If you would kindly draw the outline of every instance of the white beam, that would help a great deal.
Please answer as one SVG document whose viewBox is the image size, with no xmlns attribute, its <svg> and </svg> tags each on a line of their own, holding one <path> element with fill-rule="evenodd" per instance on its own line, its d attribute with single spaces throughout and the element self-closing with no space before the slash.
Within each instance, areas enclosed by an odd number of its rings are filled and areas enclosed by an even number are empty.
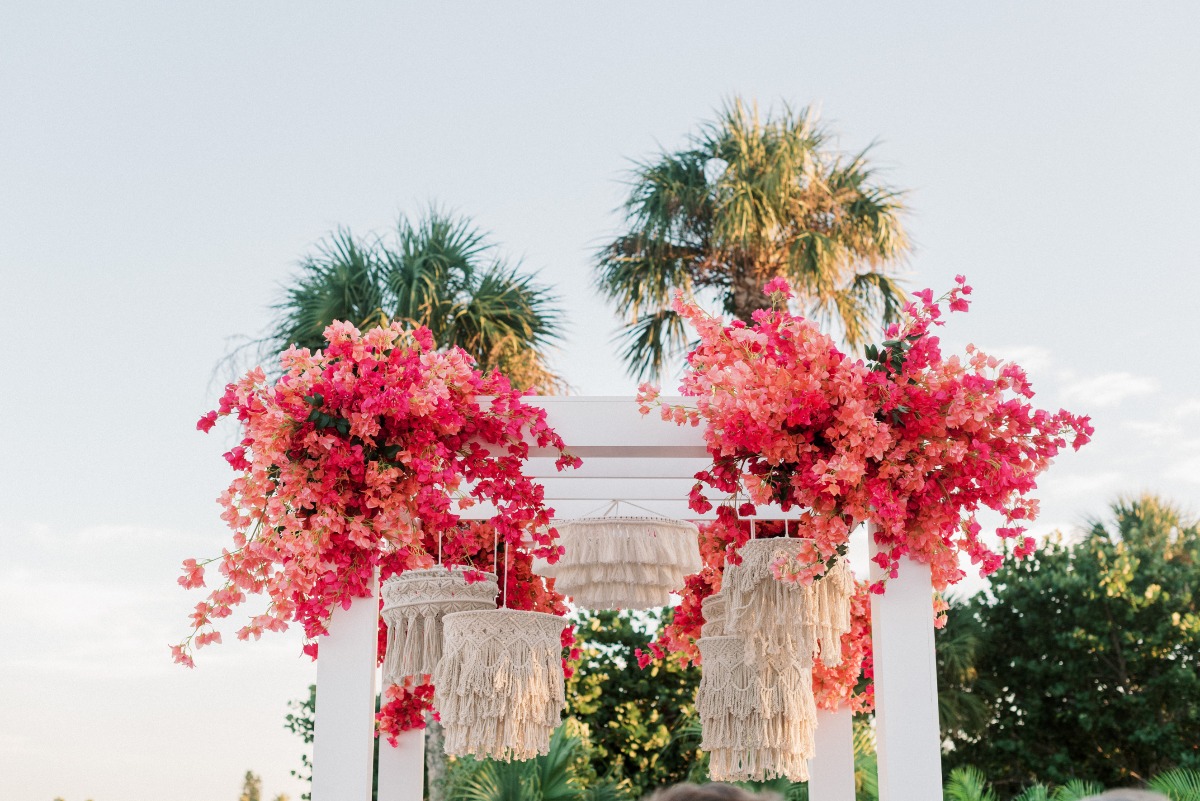
<svg viewBox="0 0 1200 801">
<path fill-rule="evenodd" d="M 550 425 L 565 441 L 569 452 L 582 458 L 612 456 L 637 457 L 680 457 L 703 458 L 707 455 L 701 427 L 681 426 L 662 420 L 657 411 L 642 416 L 633 398 L 592 396 L 580 397 L 535 396 L 523 399 L 527 404 L 545 408 Z M 549 456 L 551 452 L 535 448 L 530 452 L 536 456 Z M 683 398 L 665 398 L 668 402 L 683 403 Z"/>
<path fill-rule="evenodd" d="M 329 625 L 329 633 L 319 641 L 317 673 L 317 702 L 315 714 L 312 801 L 370 801 L 372 793 L 372 770 L 378 607 L 376 582 L 372 582 L 372 597 L 354 599 L 349 609 L 334 608 Z"/>
<path fill-rule="evenodd" d="M 939 801 L 943 798 L 934 641 L 931 573 L 930 566 L 901 556 L 898 577 L 887 582 L 886 591 L 881 595 L 872 595 L 871 602 L 875 687 L 875 705 L 880 801 Z M 873 581 L 882 578 L 882 569 L 872 561 L 871 576 Z M 877 552 L 873 532 L 869 532 L 872 557 Z"/>
<path fill-rule="evenodd" d="M 811 801 L 855 801 L 855 774 L 853 735 L 853 713 L 848 705 L 844 705 L 834 712 L 818 709 L 814 757 L 810 762 L 809 792 Z"/>
<path fill-rule="evenodd" d="M 425 752 L 425 729 L 413 729 L 399 734 L 397 747 L 392 747 L 385 738 L 380 737 L 379 750 L 378 786 L 377 801 L 422 801 L 423 795 Z"/>
<path fill-rule="evenodd" d="M 547 497 L 546 504 L 555 511 L 554 517 L 557 521 L 597 515 L 604 511 L 606 505 L 605 500 L 613 500 L 612 496 L 602 494 L 600 499 L 559 499 Z M 715 508 L 701 515 L 690 509 L 685 498 L 652 500 L 648 499 L 637 500 L 636 504 L 654 514 L 671 518 L 696 521 L 716 519 Z M 775 505 L 757 507 L 757 520 L 795 520 L 801 517 L 805 510 L 794 508 L 785 513 Z M 467 509 L 456 512 L 466 519 L 477 520 L 489 519 L 496 513 L 490 504 L 480 503 Z M 638 515 L 645 512 L 629 506 L 622 506 L 620 514 Z"/>
</svg>

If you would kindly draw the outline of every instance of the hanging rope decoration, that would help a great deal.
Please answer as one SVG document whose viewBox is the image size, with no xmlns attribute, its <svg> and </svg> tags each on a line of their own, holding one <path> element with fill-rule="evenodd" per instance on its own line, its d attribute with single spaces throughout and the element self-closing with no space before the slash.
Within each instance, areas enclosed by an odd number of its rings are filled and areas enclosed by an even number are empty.
<svg viewBox="0 0 1200 801">
<path fill-rule="evenodd" d="M 698 527 L 693 523 L 654 516 L 604 516 L 555 522 L 564 553 L 554 565 L 540 560 L 535 565 L 538 574 L 555 579 L 555 590 L 571 597 L 577 606 L 588 609 L 648 609 L 670 605 L 670 593 L 682 589 L 686 577 L 699 571 L 702 566 L 698 544 Z M 612 502 L 607 511 L 613 511 L 620 502 Z"/>
<path fill-rule="evenodd" d="M 444 617 L 444 654 L 434 674 L 434 704 L 442 721 L 446 754 L 503 760 L 524 760 L 548 753 L 550 738 L 566 706 L 561 639 L 564 628 L 563 618 L 547 613 L 506 609 L 507 584 L 505 580 L 501 609 L 455 612 Z M 505 550 L 505 574 L 508 568 L 507 546 Z"/>
<path fill-rule="evenodd" d="M 388 629 L 387 645 L 383 669 L 384 681 L 401 685 L 407 677 L 417 678 L 434 673 L 443 651 L 443 619 L 448 614 L 465 611 L 495 609 L 498 591 L 497 576 L 492 573 L 484 573 L 482 581 L 468 583 L 465 577 L 466 567 L 444 567 L 439 565 L 430 568 L 409 570 L 384 582 L 382 588 L 383 605 L 382 614 Z"/>
<path fill-rule="evenodd" d="M 794 781 L 807 781 L 807 762 L 814 754 L 816 708 L 812 688 L 812 667 L 819 650 L 823 663 L 831 667 L 841 662 L 840 638 L 850 627 L 849 602 L 854 583 L 844 558 L 839 558 L 812 584 L 777 581 L 772 567 L 781 562 L 799 565 L 810 560 L 813 550 L 809 541 L 787 537 L 755 540 L 753 521 L 750 540 L 739 548 L 740 563 L 726 566 L 720 591 L 702 602 L 703 623 L 699 643 L 703 676 L 696 700 L 703 733 L 701 748 L 710 752 L 710 777 L 714 780 L 764 780 L 781 777 Z"/>
<path fill-rule="evenodd" d="M 710 753 L 709 774 L 713 781 L 762 781 L 783 777 L 793 781 L 806 781 L 808 777 L 808 759 L 813 756 L 816 710 L 813 699 L 811 661 L 797 654 L 782 651 L 755 661 L 746 660 L 747 644 L 741 636 L 703 636 L 698 642 L 701 655 L 702 675 L 697 695 L 697 710 L 702 726 L 701 748 Z"/>
</svg>

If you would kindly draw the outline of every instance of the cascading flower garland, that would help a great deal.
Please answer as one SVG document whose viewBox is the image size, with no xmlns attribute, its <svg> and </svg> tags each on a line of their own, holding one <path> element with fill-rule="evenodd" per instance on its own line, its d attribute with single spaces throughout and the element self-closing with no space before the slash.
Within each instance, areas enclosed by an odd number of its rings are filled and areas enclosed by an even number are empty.
<svg viewBox="0 0 1200 801">
<path fill-rule="evenodd" d="M 706 486 L 731 498 L 722 505 L 729 515 L 752 516 L 755 505 L 773 503 L 805 510 L 803 524 L 823 563 L 844 552 L 851 529 L 861 522 L 875 523 L 876 561 L 891 578 L 904 554 L 930 564 L 936 590 L 963 579 L 958 556 L 965 553 L 985 576 L 998 569 L 1003 556 L 979 538 L 978 510 L 987 507 L 1004 515 L 999 537 L 1017 542 L 1012 551 L 1018 559 L 1033 553 L 1035 541 L 1024 534 L 1026 522 L 1036 518 L 1035 480 L 1069 439 L 1076 450 L 1088 441 L 1093 430 L 1088 417 L 1036 409 L 1028 402 L 1034 395 L 1024 370 L 967 346 L 967 357 L 943 356 L 933 326 L 942 325 L 942 302 L 952 311 L 967 311 L 970 288 L 959 275 L 953 290 L 935 301 L 929 289 L 914 293 L 918 302 L 906 304 L 906 322 L 889 325 L 884 343 L 866 348 L 866 360 L 851 359 L 811 322 L 786 310 L 791 288 L 782 278 L 767 284 L 774 308 L 756 312 L 753 325 L 726 323 L 677 295 L 673 308 L 698 331 L 700 342 L 690 354 L 680 393 L 696 400 L 694 408 L 661 403 L 657 388 L 644 384 L 638 391 L 643 414 L 657 404 L 664 418 L 697 426 L 703 420 L 712 466 L 699 474 L 690 496 L 690 507 L 701 514 L 712 508 Z M 819 578 L 825 566 L 776 565 L 784 580 L 810 581 Z M 882 581 L 870 587 L 882 593 Z"/>
<path fill-rule="evenodd" d="M 461 349 L 438 351 L 428 329 L 407 330 L 397 323 L 363 332 L 339 321 L 325 329 L 328 348 L 315 354 L 294 347 L 281 355 L 282 377 L 271 383 L 260 367 L 226 388 L 218 409 L 202 416 L 197 428 L 208 432 L 220 417 L 236 416 L 245 437 L 224 456 L 238 475 L 219 499 L 223 518 L 233 531 L 234 548 L 207 562 L 186 559 L 180 584 L 187 588 L 204 587 L 204 566 L 217 560 L 225 582 L 194 608 L 191 634 L 171 649 L 176 662 L 193 666 L 192 649 L 222 641 L 215 625 L 251 594 L 267 594 L 269 607 L 236 633 L 241 640 L 300 623 L 310 641 L 304 651 L 316 657 L 316 637 L 324 633 L 332 608 L 368 596 L 374 570 L 383 578 L 432 563 L 440 545 L 444 560 L 493 571 L 495 550 L 511 555 L 501 579 L 508 586 L 508 607 L 565 613 L 561 597 L 531 572 L 533 555 L 556 560 L 559 550 L 540 486 L 525 476 L 522 468 L 531 443 L 558 451 L 558 468 L 579 465 L 546 422 L 543 410 L 525 404 L 501 374 L 482 375 Z M 458 512 L 479 501 L 489 502 L 497 511 L 485 524 L 462 521 Z M 401 687 L 392 694 L 420 707 L 428 691 Z"/>
</svg>

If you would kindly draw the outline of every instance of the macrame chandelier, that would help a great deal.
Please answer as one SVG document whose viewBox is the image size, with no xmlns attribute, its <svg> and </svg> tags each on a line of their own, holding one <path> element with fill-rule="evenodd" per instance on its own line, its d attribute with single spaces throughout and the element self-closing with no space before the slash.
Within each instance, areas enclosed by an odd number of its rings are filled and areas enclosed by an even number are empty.
<svg viewBox="0 0 1200 801">
<path fill-rule="evenodd" d="M 428 568 L 409 570 L 387 580 L 382 585 L 382 615 L 388 630 L 387 644 L 383 668 L 384 681 L 401 685 L 409 677 L 418 679 L 434 673 L 443 651 L 443 619 L 446 614 L 474 610 L 495 609 L 498 590 L 496 574 L 484 573 L 482 581 L 468 583 L 465 577 L 466 568 L 437 566 Z"/>
<path fill-rule="evenodd" d="M 702 601 L 701 657 L 702 677 L 696 703 L 703 730 L 701 748 L 710 752 L 710 779 L 760 781 L 784 776 L 792 781 L 807 781 L 807 762 L 814 754 L 816 711 L 812 688 L 812 668 L 819 649 L 823 663 L 832 666 L 841 662 L 840 638 L 850 627 L 849 602 L 854 583 L 843 556 L 836 559 L 815 582 L 808 584 L 776 580 L 772 566 L 780 562 L 797 564 L 813 553 L 808 540 L 786 538 L 752 539 L 739 549 L 740 563 L 726 566 L 720 591 Z"/>
<path fill-rule="evenodd" d="M 713 781 L 763 781 L 781 777 L 794 781 L 806 781 L 808 777 L 808 759 L 813 756 L 816 709 L 813 699 L 811 661 L 792 653 L 780 652 L 751 661 L 747 659 L 747 644 L 741 636 L 703 636 L 698 642 L 702 666 L 702 675 L 697 695 L 697 710 L 702 726 L 701 748 L 710 753 L 709 774 Z"/>
<path fill-rule="evenodd" d="M 540 560 L 536 564 L 537 573 L 555 580 L 555 590 L 571 597 L 577 606 L 588 609 L 650 609 L 670 604 L 670 593 L 683 587 L 685 577 L 699 571 L 702 566 L 698 546 L 698 528 L 692 523 L 660 517 L 603 516 L 555 522 L 564 551 L 558 562 L 552 565 Z"/>
<path fill-rule="evenodd" d="M 564 619 L 548 613 L 502 609 L 451 613 L 444 618 L 444 655 L 434 675 L 434 702 L 443 726 L 446 754 L 503 760 L 525 760 L 548 752 L 550 738 L 566 706 L 561 641 Z"/>
</svg>

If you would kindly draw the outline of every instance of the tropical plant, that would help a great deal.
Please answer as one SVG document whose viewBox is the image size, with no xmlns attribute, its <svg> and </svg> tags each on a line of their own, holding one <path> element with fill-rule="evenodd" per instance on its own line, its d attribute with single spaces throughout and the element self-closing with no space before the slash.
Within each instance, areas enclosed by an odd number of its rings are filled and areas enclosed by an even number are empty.
<svg viewBox="0 0 1200 801">
<path fill-rule="evenodd" d="M 344 228 L 322 240 L 300 263 L 299 269 L 276 308 L 277 316 L 269 334 L 260 343 L 265 356 L 295 345 L 316 350 L 324 346 L 323 331 L 334 320 L 345 320 L 364 330 L 396 320 L 411 326 L 427 326 L 439 347 L 459 346 L 471 355 L 484 373 L 497 368 L 520 388 L 550 392 L 562 387 L 562 381 L 546 364 L 549 350 L 562 331 L 562 318 L 555 295 L 516 265 L 499 258 L 487 236 L 468 219 L 432 209 L 414 222 L 402 216 L 392 237 L 357 237 Z"/>
<path fill-rule="evenodd" d="M 996 794 L 990 787 L 984 774 L 974 766 L 967 766 L 954 769 L 945 783 L 943 789 L 945 801 L 998 801 Z"/>
<path fill-rule="evenodd" d="M 1148 783 L 1150 788 L 1166 795 L 1173 801 L 1200 801 L 1200 771 L 1183 769 L 1175 769 L 1155 776 Z"/>
<path fill-rule="evenodd" d="M 589 746 L 576 724 L 569 720 L 553 732 L 546 754 L 530 760 L 505 762 L 467 757 L 456 759 L 448 775 L 445 797 L 450 801 L 623 801 L 628 795 L 614 782 L 596 777 L 590 769 Z"/>
<path fill-rule="evenodd" d="M 1007 561 L 993 577 L 990 589 L 971 599 L 964 613 L 975 617 L 980 637 L 972 666 L 979 679 L 967 685 L 991 709 L 986 727 L 972 731 L 960 726 L 943 731 L 952 746 L 944 758 L 947 767 L 969 764 L 980 766 L 1002 788 L 1017 788 L 1038 780 L 1066 786 L 1080 776 L 1115 787 L 1179 768 L 1200 769 L 1200 612 L 1196 578 L 1200 563 L 1200 525 L 1167 502 L 1150 494 L 1113 503 L 1110 520 L 1094 519 L 1075 540 L 1055 536 L 1032 560 Z"/>
<path fill-rule="evenodd" d="M 852 347 L 867 342 L 875 321 L 897 319 L 904 296 L 894 273 L 910 249 L 902 221 L 902 194 L 878 181 L 867 150 L 848 156 L 833 150 L 833 137 L 812 108 L 759 115 L 757 106 L 736 98 L 689 138 L 685 149 L 663 153 L 634 167 L 631 195 L 624 205 L 624 232 L 598 253 L 596 285 L 626 318 L 624 359 L 634 375 L 659 376 L 671 354 L 681 352 L 686 340 L 683 319 L 670 307 L 674 290 L 712 295 L 728 312 L 749 324 L 753 311 L 769 306 L 760 290 L 771 277 L 784 276 L 796 287 L 804 312 L 839 327 Z"/>
</svg>

